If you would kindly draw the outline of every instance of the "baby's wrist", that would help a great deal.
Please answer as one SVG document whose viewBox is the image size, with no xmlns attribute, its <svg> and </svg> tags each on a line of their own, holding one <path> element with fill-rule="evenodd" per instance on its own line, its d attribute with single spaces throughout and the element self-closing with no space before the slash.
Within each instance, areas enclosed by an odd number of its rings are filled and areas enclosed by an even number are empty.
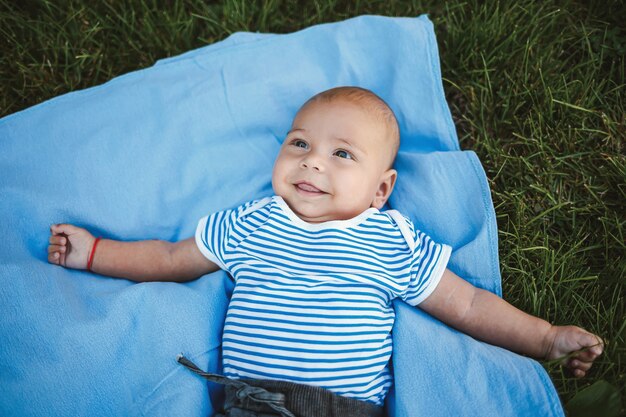
<svg viewBox="0 0 626 417">
<path fill-rule="evenodd" d="M 100 237 L 91 236 L 88 243 L 87 248 L 87 258 L 85 262 L 85 267 L 83 268 L 89 271 L 92 271 L 95 254 L 98 244 L 101 239 Z"/>
<path fill-rule="evenodd" d="M 550 324 L 549 330 L 545 333 L 543 343 L 543 352 L 542 359 L 552 359 L 551 354 L 554 348 L 555 343 L 557 336 L 558 330 L 558 326 Z"/>
</svg>

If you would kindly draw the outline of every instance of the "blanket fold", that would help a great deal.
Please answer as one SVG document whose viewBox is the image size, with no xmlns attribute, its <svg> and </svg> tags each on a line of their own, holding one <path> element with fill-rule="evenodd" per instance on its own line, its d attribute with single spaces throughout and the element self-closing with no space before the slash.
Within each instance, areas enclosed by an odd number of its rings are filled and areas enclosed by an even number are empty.
<svg viewBox="0 0 626 417">
<path fill-rule="evenodd" d="M 403 142 L 396 166 L 400 176 L 389 206 L 399 209 L 430 235 L 453 246 L 450 268 L 479 287 L 501 294 L 495 217 L 486 178 L 475 153 L 461 151 L 443 91 L 433 26 L 426 16 L 407 18 L 363 16 L 336 23 L 319 25 L 286 35 L 238 33 L 218 43 L 157 62 L 154 66 L 118 77 L 100 86 L 69 93 L 0 119 L 0 237 L 0 415 L 39 416 L 65 416 L 72 415 L 201 416 L 213 414 L 221 405 L 221 390 L 194 376 L 175 362 L 180 352 L 211 373 L 220 371 L 221 332 L 232 284 L 225 272 L 216 272 L 189 283 L 134 283 L 47 264 L 47 251 L 50 224 L 65 222 L 88 228 L 94 235 L 122 240 L 161 239 L 174 241 L 191 237 L 200 216 L 272 194 L 270 178 L 274 158 L 299 106 L 314 93 L 339 85 L 358 85 L 372 90 L 389 103 L 398 117 Z M 536 362 L 484 344 L 452 330 L 423 313 L 398 302 L 394 341 L 395 388 L 387 403 L 390 416 L 515 416 L 562 415 L 559 399 L 544 370 Z"/>
</svg>

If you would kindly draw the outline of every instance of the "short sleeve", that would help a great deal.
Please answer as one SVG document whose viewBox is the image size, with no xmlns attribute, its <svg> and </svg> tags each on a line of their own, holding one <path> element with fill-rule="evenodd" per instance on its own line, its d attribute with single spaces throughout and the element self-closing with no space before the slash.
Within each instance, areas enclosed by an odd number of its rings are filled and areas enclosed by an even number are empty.
<svg viewBox="0 0 626 417">
<path fill-rule="evenodd" d="M 201 253 L 208 259 L 224 270 L 228 270 L 225 260 L 225 252 L 228 247 L 233 236 L 233 231 L 239 219 L 246 215 L 252 210 L 258 207 L 262 203 L 266 203 L 266 199 L 263 200 L 250 202 L 236 208 L 217 212 L 202 218 L 198 223 L 195 235 L 195 241 Z"/>
<path fill-rule="evenodd" d="M 448 263 L 451 253 L 451 247 L 445 244 L 437 243 L 424 233 L 416 229 L 414 233 L 415 242 L 410 275 L 410 283 L 405 295 L 401 298 L 411 305 L 416 306 L 426 299 L 435 289 L 440 281 Z"/>
</svg>

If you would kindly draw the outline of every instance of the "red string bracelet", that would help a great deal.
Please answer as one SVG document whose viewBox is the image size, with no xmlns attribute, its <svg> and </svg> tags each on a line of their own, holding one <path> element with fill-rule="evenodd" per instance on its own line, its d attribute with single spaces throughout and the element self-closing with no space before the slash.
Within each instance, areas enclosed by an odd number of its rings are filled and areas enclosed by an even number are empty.
<svg viewBox="0 0 626 417">
<path fill-rule="evenodd" d="M 91 271 L 91 269 L 97 245 L 101 239 L 100 237 L 99 237 L 95 239 L 89 258 L 87 265 L 87 270 Z"/>
</svg>

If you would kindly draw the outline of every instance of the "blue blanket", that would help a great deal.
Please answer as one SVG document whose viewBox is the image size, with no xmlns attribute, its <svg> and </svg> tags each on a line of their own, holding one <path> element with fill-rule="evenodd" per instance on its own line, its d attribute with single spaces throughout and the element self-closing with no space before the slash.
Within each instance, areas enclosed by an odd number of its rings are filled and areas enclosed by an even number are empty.
<svg viewBox="0 0 626 417">
<path fill-rule="evenodd" d="M 286 35 L 238 33 L 221 42 L 158 62 L 152 67 L 120 76 L 100 86 L 63 95 L 0 120 L 0 410 L 0 415 L 23 416 L 206 416 L 220 407 L 222 389 L 206 383 L 177 364 L 176 355 L 182 352 L 205 369 L 219 372 L 221 332 L 232 283 L 224 272 L 211 274 L 189 283 L 133 283 L 51 265 L 45 259 L 50 224 L 70 222 L 106 238 L 133 240 L 157 238 L 174 241 L 192 236 L 198 219 L 206 214 L 272 194 L 270 180 L 273 161 L 297 108 L 314 93 L 339 85 L 358 85 L 373 90 L 393 106 L 401 127 L 402 144 L 397 163 L 399 181 L 389 204 L 410 216 L 421 229 L 454 248 L 450 268 L 473 283 L 500 295 L 496 222 L 486 178 L 475 153 L 460 150 L 455 130 L 443 93 L 437 48 L 432 25 L 428 18 L 392 18 L 367 16 L 321 25 Z M 559 399 L 543 368 L 536 362 L 464 336 L 415 309 L 398 302 L 394 341 L 395 386 L 387 401 L 389 416 L 524 416 L 563 415 Z"/>
</svg>

